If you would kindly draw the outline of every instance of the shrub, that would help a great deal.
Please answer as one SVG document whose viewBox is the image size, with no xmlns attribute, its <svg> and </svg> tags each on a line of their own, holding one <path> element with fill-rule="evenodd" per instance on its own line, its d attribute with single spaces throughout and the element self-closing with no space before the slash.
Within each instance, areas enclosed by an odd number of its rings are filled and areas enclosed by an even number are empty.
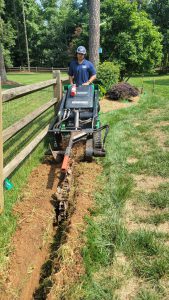
<svg viewBox="0 0 169 300">
<path fill-rule="evenodd" d="M 113 84 L 117 83 L 120 75 L 120 67 L 119 65 L 112 62 L 105 61 L 107 62 L 101 63 L 99 64 L 97 70 L 97 79 L 100 80 L 106 91 L 107 92 Z"/>
</svg>

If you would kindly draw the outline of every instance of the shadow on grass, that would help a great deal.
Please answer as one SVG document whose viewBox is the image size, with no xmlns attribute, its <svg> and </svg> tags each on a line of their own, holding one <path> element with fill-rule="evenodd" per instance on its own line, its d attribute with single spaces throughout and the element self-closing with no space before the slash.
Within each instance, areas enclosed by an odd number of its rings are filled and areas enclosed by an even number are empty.
<svg viewBox="0 0 169 300">
<path fill-rule="evenodd" d="M 155 79 L 155 85 L 164 85 L 169 86 L 169 79 L 159 79 L 161 80 Z M 151 80 L 144 80 L 144 83 L 151 84 L 153 83 L 153 78 L 149 79 Z"/>
<path fill-rule="evenodd" d="M 18 84 L 14 85 L 6 84 L 7 85 L 2 85 L 2 89 L 9 89 L 19 87 L 21 85 L 16 85 Z"/>
<path fill-rule="evenodd" d="M 47 112 L 45 116 L 43 113 L 43 115 L 35 120 L 33 124 L 32 123 L 27 126 L 24 128 L 11 139 L 5 143 L 4 148 L 4 153 L 9 151 L 9 155 L 8 153 L 6 153 L 6 156 L 4 156 L 4 166 L 31 141 L 47 124 L 49 124 L 51 118 L 50 117 L 50 113 L 52 112 Z M 18 145 L 18 141 L 20 141 L 19 143 Z"/>
<path fill-rule="evenodd" d="M 34 73 L 11 73 L 8 75 L 22 76 L 20 75 L 25 76 L 27 76 L 28 74 L 28 76 L 36 74 Z"/>
</svg>

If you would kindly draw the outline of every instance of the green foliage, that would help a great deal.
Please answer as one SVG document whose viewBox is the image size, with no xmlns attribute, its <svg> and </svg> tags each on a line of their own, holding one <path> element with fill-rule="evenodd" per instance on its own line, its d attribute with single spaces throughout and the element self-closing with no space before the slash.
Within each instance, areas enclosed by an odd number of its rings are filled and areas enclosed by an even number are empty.
<svg viewBox="0 0 169 300">
<path fill-rule="evenodd" d="M 160 63 L 162 55 L 162 47 L 161 43 L 162 39 L 161 35 L 158 31 L 157 27 L 155 27 L 149 19 L 147 15 L 144 11 L 138 11 L 136 2 L 131 3 L 130 1 L 122 0 L 117 0 L 113 1 L 107 0 L 102 3 L 102 16 L 106 17 L 107 21 L 107 25 L 101 28 L 101 32 L 103 48 L 107 50 L 103 52 L 103 59 L 108 59 L 112 58 L 118 60 L 122 67 L 121 70 L 121 79 L 127 76 L 131 76 L 132 73 L 137 72 L 141 73 L 150 70 Z"/>
<path fill-rule="evenodd" d="M 120 74 L 120 69 L 119 65 L 112 62 L 105 61 L 107 62 L 101 63 L 99 64 L 97 70 L 97 79 L 100 80 L 106 91 L 108 91 L 112 85 L 118 82 Z"/>
<path fill-rule="evenodd" d="M 101 39 L 101 44 L 103 48 L 103 54 L 100 56 L 102 61 L 111 61 L 115 60 L 119 62 L 121 66 L 121 79 L 129 76 L 134 72 L 144 72 L 150 70 L 160 63 L 162 50 L 161 41 L 161 35 L 148 17 L 144 10 L 147 10 L 155 23 L 160 29 L 164 37 L 163 44 L 165 51 L 165 60 L 167 60 L 168 35 L 166 17 L 164 22 L 165 32 L 162 31 L 162 17 L 167 15 L 168 10 L 166 0 L 159 8 L 156 1 L 137 1 L 117 0 L 113 1 L 109 0 L 101 1 Z M 81 1 L 75 0 L 43 0 L 39 1 L 29 0 L 24 0 L 29 50 L 30 58 L 32 66 L 51 66 L 66 67 L 74 54 L 77 45 L 84 44 L 88 50 L 88 30 L 88 21 L 89 17 L 88 0 Z M 3 35 L 3 44 L 5 51 L 5 61 L 8 66 L 13 63 L 15 66 L 26 65 L 26 55 L 25 38 L 23 25 L 22 0 L 5 0 L 5 13 L 2 17 L 5 27 Z M 161 13 L 161 20 L 155 11 L 156 6 Z M 2 12 L 3 1 L 1 0 L 0 6 Z"/>
<path fill-rule="evenodd" d="M 72 43 L 72 39 L 75 34 L 76 37 L 76 29 L 78 22 L 79 17 L 77 9 L 72 0 L 65 0 L 60 3 L 60 5 L 54 8 L 51 15 L 48 8 L 44 13 L 45 21 L 46 25 L 44 31 L 42 40 L 43 54 L 43 64 L 50 66 L 58 66 L 62 67 L 67 66 L 71 58 L 74 54 L 74 48 Z M 48 42 L 50 39 L 50 45 Z"/>
<path fill-rule="evenodd" d="M 169 1 L 167 0 L 151 0 L 148 6 L 147 7 L 147 11 L 149 14 L 155 25 L 159 27 L 159 31 L 162 33 L 163 37 L 163 66 L 165 67 L 169 66 L 169 51 L 168 53 L 169 45 L 169 20 L 168 22 L 169 16 Z"/>
<path fill-rule="evenodd" d="M 3 25 L 2 16 L 4 8 L 4 0 L 0 0 L 0 42 L 2 42 L 1 38 L 2 40 L 2 34 L 3 30 L 2 27 Z"/>
</svg>

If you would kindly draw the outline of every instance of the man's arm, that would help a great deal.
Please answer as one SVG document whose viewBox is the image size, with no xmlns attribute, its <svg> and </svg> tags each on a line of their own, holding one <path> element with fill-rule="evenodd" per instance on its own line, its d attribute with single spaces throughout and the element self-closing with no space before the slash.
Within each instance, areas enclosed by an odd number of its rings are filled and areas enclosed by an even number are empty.
<svg viewBox="0 0 169 300">
<path fill-rule="evenodd" d="M 89 61 L 89 65 L 88 69 L 89 73 L 89 77 L 88 81 L 83 84 L 84 85 L 88 85 L 92 83 L 96 78 L 96 71 L 94 65 L 90 62 Z"/>
<path fill-rule="evenodd" d="M 83 85 L 88 85 L 92 83 L 96 78 L 96 74 L 94 75 L 92 75 L 87 82 L 83 83 Z"/>
<path fill-rule="evenodd" d="M 74 76 L 70 76 L 69 74 L 69 81 L 72 86 L 73 84 L 73 82 Z"/>
<path fill-rule="evenodd" d="M 73 66 L 72 63 L 74 62 L 71 62 L 69 66 L 69 72 L 68 70 L 69 80 L 70 84 L 73 85 L 74 74 L 73 70 Z"/>
</svg>

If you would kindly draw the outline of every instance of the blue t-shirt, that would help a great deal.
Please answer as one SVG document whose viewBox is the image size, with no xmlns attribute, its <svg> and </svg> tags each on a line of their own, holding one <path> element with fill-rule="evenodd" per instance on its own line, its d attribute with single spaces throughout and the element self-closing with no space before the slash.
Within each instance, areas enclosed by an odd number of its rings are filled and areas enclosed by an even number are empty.
<svg viewBox="0 0 169 300">
<path fill-rule="evenodd" d="M 81 85 L 89 80 L 90 77 L 96 74 L 96 71 L 92 63 L 89 61 L 85 59 L 84 59 L 82 63 L 80 65 L 77 60 L 74 60 L 70 63 L 69 70 L 68 74 L 71 76 L 74 76 L 74 80 L 77 86 Z"/>
</svg>

